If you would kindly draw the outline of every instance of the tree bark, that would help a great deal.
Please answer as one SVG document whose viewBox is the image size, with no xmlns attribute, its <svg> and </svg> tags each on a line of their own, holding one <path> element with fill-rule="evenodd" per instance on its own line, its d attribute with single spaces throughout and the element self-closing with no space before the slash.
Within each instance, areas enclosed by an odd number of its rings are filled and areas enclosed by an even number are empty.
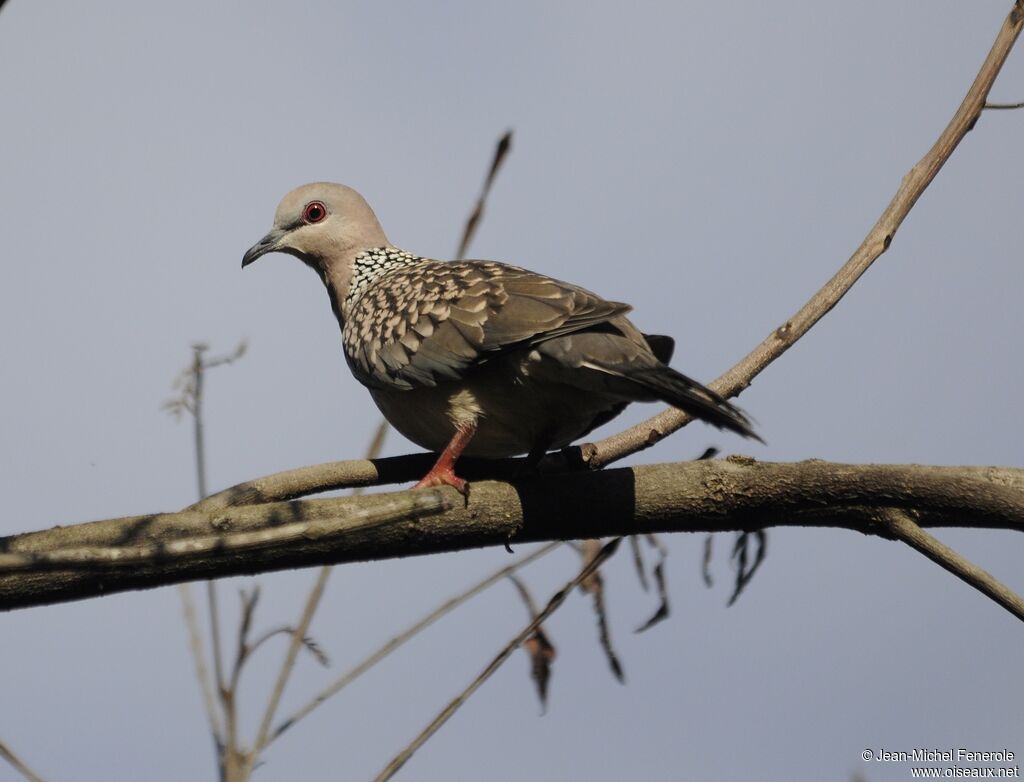
<svg viewBox="0 0 1024 782">
<path fill-rule="evenodd" d="M 780 526 L 838 527 L 893 538 L 887 511 L 898 508 L 920 526 L 1024 529 L 1024 469 L 903 465 L 846 465 L 814 460 L 797 463 L 762 463 L 746 457 L 724 459 L 537 476 L 509 483 L 486 480 L 472 483 L 468 501 L 449 489 L 221 507 L 99 521 L 0 538 L 0 610 L 54 603 L 205 578 L 216 578 L 316 565 L 389 558 L 538 541 L 582 539 L 653 532 L 722 532 Z"/>
</svg>

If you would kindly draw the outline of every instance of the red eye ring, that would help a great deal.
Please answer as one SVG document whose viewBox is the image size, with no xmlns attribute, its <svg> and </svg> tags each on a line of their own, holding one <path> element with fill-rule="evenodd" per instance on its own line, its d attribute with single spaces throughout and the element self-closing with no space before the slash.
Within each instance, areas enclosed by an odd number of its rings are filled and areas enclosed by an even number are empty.
<svg viewBox="0 0 1024 782">
<path fill-rule="evenodd" d="M 325 205 L 319 201 L 310 201 L 304 208 L 302 217 L 304 222 L 308 224 L 313 224 L 318 223 L 324 219 L 327 215 L 327 211 Z"/>
</svg>

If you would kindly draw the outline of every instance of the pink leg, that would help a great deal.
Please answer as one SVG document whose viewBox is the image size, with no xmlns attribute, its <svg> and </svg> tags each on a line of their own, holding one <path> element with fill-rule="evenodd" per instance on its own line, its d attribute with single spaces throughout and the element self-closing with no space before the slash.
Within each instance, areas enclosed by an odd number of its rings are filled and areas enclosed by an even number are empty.
<svg viewBox="0 0 1024 782">
<path fill-rule="evenodd" d="M 455 434 L 432 468 L 413 488 L 421 488 L 446 485 L 452 486 L 465 496 L 468 496 L 468 486 L 466 481 L 455 475 L 454 468 L 458 459 L 475 434 L 477 428 L 475 422 L 457 427 Z"/>
</svg>

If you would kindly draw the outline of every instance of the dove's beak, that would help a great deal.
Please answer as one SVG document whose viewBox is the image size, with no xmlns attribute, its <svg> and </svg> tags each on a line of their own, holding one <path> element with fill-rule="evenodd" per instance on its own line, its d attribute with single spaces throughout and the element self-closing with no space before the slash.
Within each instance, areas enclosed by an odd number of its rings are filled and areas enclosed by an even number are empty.
<svg viewBox="0 0 1024 782">
<path fill-rule="evenodd" d="M 278 229 L 273 229 L 265 236 L 245 252 L 241 264 L 243 268 L 256 260 L 263 255 L 276 251 L 284 236 L 284 232 Z"/>
</svg>

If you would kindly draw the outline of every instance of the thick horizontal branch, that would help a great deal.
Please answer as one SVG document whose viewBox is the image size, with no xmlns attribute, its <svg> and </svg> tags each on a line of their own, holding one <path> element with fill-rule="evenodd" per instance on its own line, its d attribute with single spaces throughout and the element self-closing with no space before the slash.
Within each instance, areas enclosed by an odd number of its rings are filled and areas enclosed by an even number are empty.
<svg viewBox="0 0 1024 782">
<path fill-rule="evenodd" d="M 535 541 L 566 540 L 655 532 L 713 532 L 781 526 L 840 527 L 891 537 L 884 509 L 903 509 L 922 527 L 949 526 L 1024 530 L 1024 470 L 1010 468 L 846 465 L 813 460 L 794 464 L 760 463 L 744 456 L 724 460 L 655 465 L 602 471 L 539 476 L 510 483 L 487 481 L 473 482 L 468 503 L 448 488 L 454 508 L 426 518 L 366 522 L 410 495 L 403 492 L 356 497 L 282 502 L 106 520 L 0 538 L 0 553 L 39 556 L 37 569 L 0 570 L 0 609 L 26 607 L 205 578 L 215 578 L 316 565 L 381 559 Z M 82 560 L 82 549 L 151 548 L 155 555 L 127 567 Z M 317 534 L 281 538 L 261 533 L 305 523 Z M 182 546 L 181 540 L 208 538 L 223 537 L 223 546 Z M 59 558 L 67 551 L 77 551 L 78 564 Z M 245 548 L 231 545 L 243 535 Z"/>
</svg>

